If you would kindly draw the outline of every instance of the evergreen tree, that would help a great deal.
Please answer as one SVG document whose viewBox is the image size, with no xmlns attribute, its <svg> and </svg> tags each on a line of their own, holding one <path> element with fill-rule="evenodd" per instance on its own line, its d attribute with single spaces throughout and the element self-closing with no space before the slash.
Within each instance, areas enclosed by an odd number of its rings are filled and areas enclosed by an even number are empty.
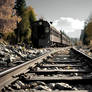
<svg viewBox="0 0 92 92">
<path fill-rule="evenodd" d="M 36 15 L 33 8 L 32 7 L 28 7 L 30 8 L 30 12 L 28 13 L 30 13 L 29 17 L 30 23 L 34 23 L 32 22 L 36 21 Z"/>
<path fill-rule="evenodd" d="M 25 0 L 16 0 L 15 4 L 15 8 L 18 15 L 18 16 L 22 16 L 23 15 L 26 8 L 26 4 Z"/>
<path fill-rule="evenodd" d="M 36 21 L 36 13 L 35 15 L 34 10 L 31 6 L 27 7 L 26 8 L 26 4 L 25 0 L 16 0 L 15 5 L 16 12 L 19 17 L 20 15 L 21 21 L 17 23 L 17 27 L 14 31 L 13 33 L 9 34 L 9 36 L 7 38 L 8 41 L 12 43 L 30 43 L 31 41 L 31 34 L 32 32 L 31 28 L 31 24 L 35 21 Z"/>
<path fill-rule="evenodd" d="M 31 26 L 32 22 L 36 21 L 36 13 L 35 15 L 34 11 L 32 7 L 27 7 L 21 17 L 22 17 L 22 19 L 20 23 L 18 23 L 18 26 L 16 31 L 15 29 L 15 33 L 17 37 L 16 36 L 17 42 L 24 43 L 22 42 L 26 43 L 30 43 L 31 39 L 31 31 L 32 33 Z"/>
</svg>

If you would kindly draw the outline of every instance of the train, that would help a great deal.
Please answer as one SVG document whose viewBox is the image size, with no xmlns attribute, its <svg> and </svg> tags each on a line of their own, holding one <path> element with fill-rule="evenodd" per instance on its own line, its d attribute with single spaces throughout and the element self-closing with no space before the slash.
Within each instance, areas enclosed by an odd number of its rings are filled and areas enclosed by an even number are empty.
<svg viewBox="0 0 92 92">
<path fill-rule="evenodd" d="M 32 39 L 33 47 L 36 48 L 41 48 L 50 47 L 54 47 L 69 46 L 70 45 L 70 41 L 69 37 L 64 34 L 63 32 L 59 31 L 49 23 L 47 23 L 49 22 L 42 19 L 39 20 L 32 23 Z"/>
</svg>

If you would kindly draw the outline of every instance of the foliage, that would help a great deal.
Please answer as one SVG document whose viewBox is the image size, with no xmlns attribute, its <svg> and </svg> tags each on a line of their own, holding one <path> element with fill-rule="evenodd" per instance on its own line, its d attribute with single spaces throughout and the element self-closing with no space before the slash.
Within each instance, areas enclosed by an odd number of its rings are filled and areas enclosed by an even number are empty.
<svg viewBox="0 0 92 92">
<path fill-rule="evenodd" d="M 22 17 L 22 19 L 20 23 L 18 23 L 18 26 L 16 30 L 15 31 L 17 42 L 18 43 L 24 43 L 22 42 L 26 43 L 30 43 L 31 41 L 31 32 L 32 32 L 31 28 L 31 24 L 35 21 L 36 21 L 36 14 L 35 14 L 33 9 L 30 5 L 30 7 L 27 7 L 21 17 Z"/>
<path fill-rule="evenodd" d="M 31 25 L 34 21 L 38 20 L 36 18 L 36 15 L 33 8 L 30 6 L 29 8 L 28 6 L 29 14 L 29 18 Z"/>
<path fill-rule="evenodd" d="M 11 44 L 15 44 L 16 36 L 14 32 L 8 32 L 7 34 L 6 32 L 3 39 L 9 43 Z"/>
<path fill-rule="evenodd" d="M 89 45 L 91 40 L 92 40 L 92 16 L 88 17 L 90 18 L 85 22 L 85 25 L 84 30 L 82 30 L 80 38 L 81 41 L 82 39 L 83 44 L 88 45 Z"/>
<path fill-rule="evenodd" d="M 15 7 L 14 8 L 16 9 L 16 13 L 18 17 L 21 17 L 18 19 L 22 19 L 17 22 L 17 28 L 13 31 L 15 32 L 9 32 L 5 33 L 5 35 L 6 36 L 2 37 L 10 43 L 31 43 L 31 36 L 32 30 L 31 29 L 31 25 L 35 20 L 36 22 L 36 15 L 33 8 L 31 6 L 27 7 L 26 4 L 25 0 L 15 0 Z M 13 29 L 14 29 L 13 25 L 12 28 Z M 10 23 L 12 24 L 11 21 Z"/>
<path fill-rule="evenodd" d="M 16 0 L 15 4 L 15 8 L 18 15 L 18 16 L 22 16 L 26 8 L 26 4 L 25 0 Z"/>
</svg>

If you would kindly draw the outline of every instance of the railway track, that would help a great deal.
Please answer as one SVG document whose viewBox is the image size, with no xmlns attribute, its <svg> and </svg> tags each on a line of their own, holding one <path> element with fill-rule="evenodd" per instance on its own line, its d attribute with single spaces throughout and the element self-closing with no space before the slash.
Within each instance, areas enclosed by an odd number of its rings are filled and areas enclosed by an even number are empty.
<svg viewBox="0 0 92 92">
<path fill-rule="evenodd" d="M 31 60 L 24 63 L 20 65 L 14 67 L 2 72 L 0 72 L 0 90 L 2 90 L 2 88 L 6 85 L 8 85 L 12 82 L 18 78 L 13 78 L 13 76 L 23 73 L 25 73 L 29 70 L 27 70 L 29 67 L 30 66 L 34 67 L 36 64 L 36 63 L 40 62 L 38 63 L 42 62 L 42 58 L 43 59 L 50 55 L 51 54 L 56 52 L 60 50 L 61 49 L 52 49 L 51 52 L 49 52 L 43 55 Z M 53 51 L 52 52 L 52 50 L 53 50 Z"/>
<path fill-rule="evenodd" d="M 10 72 L 6 71 L 8 72 L 4 74 L 2 73 L 0 76 L 0 88 L 2 92 L 10 91 L 21 92 L 57 92 L 92 92 L 92 85 L 91 80 L 92 82 L 92 59 L 89 57 L 85 55 L 79 51 L 73 48 L 70 51 L 69 48 L 65 48 L 67 49 L 58 49 L 49 53 L 46 54 L 42 56 L 32 60 L 28 62 L 26 63 L 28 64 L 21 65 L 17 67 L 13 70 L 13 68 Z"/>
</svg>

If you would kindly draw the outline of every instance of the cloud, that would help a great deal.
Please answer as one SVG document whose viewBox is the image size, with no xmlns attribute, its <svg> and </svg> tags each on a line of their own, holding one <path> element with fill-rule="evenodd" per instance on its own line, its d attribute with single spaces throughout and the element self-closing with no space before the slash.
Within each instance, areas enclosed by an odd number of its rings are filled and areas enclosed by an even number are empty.
<svg viewBox="0 0 92 92">
<path fill-rule="evenodd" d="M 84 26 L 84 21 L 81 21 L 81 20 L 68 17 L 60 17 L 60 19 L 58 19 L 53 22 L 53 26 L 59 30 L 64 30 L 65 33 L 70 36 L 71 34 L 71 38 L 72 36 L 73 38 L 75 33 L 75 37 L 79 38 L 81 32 L 81 28 L 82 30 Z M 72 35 L 72 33 L 73 33 L 73 34 Z"/>
<path fill-rule="evenodd" d="M 68 36 L 74 38 L 80 38 L 81 31 L 79 30 L 75 30 L 77 31 L 69 32 L 67 34 Z"/>
</svg>

